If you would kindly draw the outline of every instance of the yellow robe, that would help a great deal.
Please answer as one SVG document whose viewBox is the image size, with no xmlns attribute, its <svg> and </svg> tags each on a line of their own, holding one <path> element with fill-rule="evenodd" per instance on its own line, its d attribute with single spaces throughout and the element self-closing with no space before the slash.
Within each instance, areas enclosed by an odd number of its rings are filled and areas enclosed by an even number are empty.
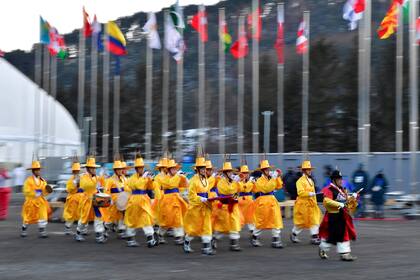
<svg viewBox="0 0 420 280">
<path fill-rule="evenodd" d="M 189 185 L 188 199 L 189 201 L 188 209 L 185 215 L 184 220 L 184 226 L 186 234 L 190 236 L 212 236 L 211 208 L 211 204 L 208 202 L 201 202 L 201 197 L 204 196 L 204 197 L 209 195 L 210 186 L 207 179 L 200 180 L 199 175 L 194 175 L 191 179 Z"/>
<path fill-rule="evenodd" d="M 41 220 L 47 221 L 50 210 L 48 202 L 44 197 L 49 194 L 45 189 L 47 182 L 42 178 L 38 178 L 37 182 L 34 177 L 34 176 L 29 176 L 25 181 L 23 187 L 23 192 L 25 199 L 22 209 L 22 214 L 23 224 L 34 224 Z M 36 190 L 42 191 L 42 194 L 38 197 L 36 197 Z"/>
<path fill-rule="evenodd" d="M 154 177 L 153 182 L 154 197 L 154 201 L 152 204 L 152 210 L 155 224 L 159 224 L 159 217 L 160 199 L 162 198 L 163 194 L 162 187 L 164 180 L 165 176 L 166 178 L 168 176 L 163 173 L 159 173 Z"/>
<path fill-rule="evenodd" d="M 252 194 L 254 187 L 254 183 L 247 181 L 249 182 L 239 182 L 239 190 L 238 188 L 239 196 L 238 200 L 239 202 L 239 207 L 241 214 L 241 225 L 249 224 L 253 224 L 254 223 L 254 219 L 255 205 Z"/>
<path fill-rule="evenodd" d="M 159 202 L 159 225 L 164 228 L 179 228 L 184 226 L 183 218 L 187 209 L 187 204 L 181 196 L 179 192 L 167 193 L 164 192 L 173 189 L 177 189 L 179 190 L 188 186 L 188 183 L 186 177 L 177 174 L 174 176 L 164 176 L 162 188 L 164 193 L 162 197 Z"/>
<path fill-rule="evenodd" d="M 294 208 L 294 225 L 300 228 L 308 229 L 315 225 L 319 225 L 321 220 L 321 212 L 317 204 L 316 196 L 309 197 L 309 192 L 316 193 L 314 182 L 310 178 L 304 175 L 296 182 L 297 192 L 297 197 Z"/>
<path fill-rule="evenodd" d="M 257 229 L 283 229 L 283 224 L 280 207 L 277 200 L 274 195 L 261 195 L 256 198 L 255 203 L 255 207 L 254 222 Z M 259 193 L 266 194 L 282 188 L 283 184 L 281 177 L 268 179 L 266 176 L 262 175 L 255 183 L 254 192 Z"/>
<path fill-rule="evenodd" d="M 239 208 L 238 203 L 234 203 L 230 211 L 228 204 L 223 204 L 219 201 L 214 209 L 214 231 L 222 233 L 239 232 L 241 229 L 241 216 Z M 220 178 L 217 184 L 219 196 L 224 195 L 233 195 L 238 192 L 239 184 L 236 182 L 230 182 L 225 178 Z"/>
<path fill-rule="evenodd" d="M 100 178 L 97 176 L 93 176 L 88 173 L 86 173 L 81 176 L 80 181 L 80 187 L 83 191 L 79 207 L 80 215 L 80 220 L 82 224 L 86 224 L 91 221 L 95 219 L 95 213 L 92 204 L 93 195 L 97 193 L 97 187 L 99 186 L 99 182 Z M 101 220 L 102 216 L 102 212 L 104 208 L 99 209 L 100 214 L 96 218 Z"/>
<path fill-rule="evenodd" d="M 66 190 L 68 194 L 66 200 L 63 212 L 63 219 L 70 222 L 74 221 L 78 221 L 80 217 L 79 205 L 82 198 L 83 198 L 83 194 L 79 192 L 78 191 L 78 181 L 80 180 L 73 175 L 69 179 L 66 184 Z"/>
<path fill-rule="evenodd" d="M 118 177 L 115 173 L 114 175 L 107 179 L 105 183 L 105 193 L 111 195 L 111 198 L 113 202 L 111 206 L 107 207 L 106 212 L 104 216 L 104 221 L 107 223 L 118 223 L 118 221 L 124 219 L 124 215 L 123 212 L 119 211 L 116 206 L 116 201 L 120 192 L 124 192 L 125 190 L 125 180 L 124 176 L 122 176 Z"/>
<path fill-rule="evenodd" d="M 153 226 L 153 216 L 150 197 L 145 193 L 141 193 L 148 191 L 153 190 L 153 182 L 151 178 L 144 178 L 135 173 L 128 179 L 127 184 L 127 191 L 131 193 L 127 206 L 124 217 L 124 221 L 125 225 L 129 228 L 142 228 L 148 226 Z M 133 194 L 133 190 L 135 192 L 141 192 L 138 194 Z"/>
</svg>

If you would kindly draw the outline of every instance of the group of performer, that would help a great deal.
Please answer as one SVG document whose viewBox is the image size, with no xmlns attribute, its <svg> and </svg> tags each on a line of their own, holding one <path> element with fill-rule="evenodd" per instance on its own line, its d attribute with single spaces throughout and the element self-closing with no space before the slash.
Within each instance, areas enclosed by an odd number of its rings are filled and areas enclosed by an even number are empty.
<svg viewBox="0 0 420 280">
<path fill-rule="evenodd" d="M 181 166 L 173 159 L 165 157 L 161 158 L 156 166 L 157 174 L 145 170 L 145 164 L 141 156 L 137 155 L 134 162 L 135 173 L 127 178 L 128 167 L 123 160 L 115 160 L 113 164 L 114 174 L 108 178 L 96 175 L 97 165 L 94 157 L 88 157 L 84 165 L 75 160 L 72 165 L 72 175 L 66 184 L 68 195 L 64 206 L 65 233 L 71 236 L 73 224 L 77 223 L 74 239 L 79 242 L 85 241 L 85 237 L 88 233 L 88 225 L 92 221 L 97 243 L 105 243 L 114 230 L 118 237 L 125 240 L 128 247 L 137 247 L 136 234 L 138 230 L 144 231 L 148 248 L 167 243 L 166 239 L 169 229 L 173 233 L 175 245 L 182 245 L 185 253 L 193 253 L 191 242 L 195 236 L 201 238 L 203 255 L 214 255 L 217 243 L 225 234 L 230 238 L 230 251 L 241 251 L 240 242 L 240 232 L 245 226 L 249 232 L 250 243 L 254 247 L 261 247 L 260 235 L 265 229 L 272 232 L 271 248 L 283 248 L 281 233 L 283 226 L 281 208 L 273 192 L 282 188 L 281 170 L 272 167 L 267 159 L 261 160 L 257 172 L 252 173 L 245 163 L 237 171 L 227 159 L 220 170 L 215 170 L 210 160 L 198 155 L 193 166 L 195 174 L 189 180 L 180 170 Z M 341 173 L 335 170 L 331 177 L 331 184 L 323 189 L 323 201 L 326 211 L 321 224 L 321 211 L 318 206 L 315 185 L 311 177 L 312 167 L 310 161 L 305 160 L 301 167 L 303 175 L 296 183 L 298 196 L 294 208 L 294 225 L 290 238 L 293 243 L 300 243 L 299 234 L 305 229 L 310 231 L 312 245 L 319 245 L 319 257 L 327 260 L 330 247 L 335 244 L 343 262 L 357 259 L 351 255 L 350 241 L 356 239 L 356 233 L 352 221 L 352 212 L 357 208 L 357 194 L 351 194 L 343 187 Z M 50 208 L 45 197 L 53 190 L 41 176 L 41 162 L 34 160 L 31 167 L 32 174 L 24 183 L 25 200 L 22 211 L 23 222 L 21 236 L 26 238 L 28 225 L 38 223 L 40 238 L 48 237 L 46 229 Z M 82 168 L 87 170 L 80 174 Z"/>
</svg>

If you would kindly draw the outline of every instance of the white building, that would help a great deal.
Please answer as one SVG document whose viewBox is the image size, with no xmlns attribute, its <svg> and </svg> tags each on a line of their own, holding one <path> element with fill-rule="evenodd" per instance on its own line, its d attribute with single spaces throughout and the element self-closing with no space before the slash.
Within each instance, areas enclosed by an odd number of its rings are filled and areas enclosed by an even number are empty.
<svg viewBox="0 0 420 280">
<path fill-rule="evenodd" d="M 26 167 L 31 161 L 34 153 L 40 157 L 53 156 L 71 156 L 80 149 L 81 137 L 79 129 L 75 121 L 67 110 L 33 82 L 4 59 L 0 57 L 0 162 L 11 163 L 23 163 Z"/>
</svg>

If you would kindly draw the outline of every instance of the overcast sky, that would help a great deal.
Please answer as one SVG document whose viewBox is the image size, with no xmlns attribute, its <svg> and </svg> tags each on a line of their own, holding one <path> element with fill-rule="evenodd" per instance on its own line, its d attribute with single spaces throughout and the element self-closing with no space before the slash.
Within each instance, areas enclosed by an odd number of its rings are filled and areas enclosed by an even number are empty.
<svg viewBox="0 0 420 280">
<path fill-rule="evenodd" d="M 92 17 L 96 13 L 98 20 L 102 22 L 115 19 L 122 16 L 128 16 L 140 11 L 158 11 L 176 2 L 176 0 L 66 0 L 1 0 L 0 11 L 0 49 L 4 51 L 10 51 L 16 49 L 30 50 L 34 42 L 39 41 L 39 16 L 41 15 L 53 25 L 57 28 L 60 33 L 67 33 L 82 26 L 82 7 L 85 6 L 86 10 Z M 199 4 L 212 5 L 221 0 L 178 0 L 181 6 L 192 4 Z"/>
</svg>

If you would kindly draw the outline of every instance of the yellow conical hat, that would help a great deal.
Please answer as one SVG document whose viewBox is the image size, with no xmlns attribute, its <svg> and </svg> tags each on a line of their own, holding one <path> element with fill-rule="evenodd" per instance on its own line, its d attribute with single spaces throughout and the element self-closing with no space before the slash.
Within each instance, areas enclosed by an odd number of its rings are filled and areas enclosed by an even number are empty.
<svg viewBox="0 0 420 280">
<path fill-rule="evenodd" d="M 168 159 L 166 158 L 161 158 L 157 164 L 155 168 L 156 169 L 158 170 L 160 168 L 166 168 L 168 164 Z"/>
<path fill-rule="evenodd" d="M 134 166 L 135 168 L 140 167 L 144 167 L 145 165 L 143 159 L 144 158 L 138 157 L 140 158 L 136 158 L 134 164 Z"/>
<path fill-rule="evenodd" d="M 223 163 L 223 167 L 222 167 L 221 171 L 232 171 L 234 170 L 232 166 L 232 163 L 228 161 Z"/>
<path fill-rule="evenodd" d="M 268 160 L 263 160 L 260 162 L 259 169 L 263 170 L 262 169 L 272 168 L 272 165 L 271 167 Z"/>
<path fill-rule="evenodd" d="M 213 166 L 211 160 L 207 160 L 206 163 L 206 169 L 213 169 Z"/>
<path fill-rule="evenodd" d="M 240 168 L 240 173 L 250 173 L 249 169 L 247 165 L 242 165 Z"/>
<path fill-rule="evenodd" d="M 33 160 L 30 168 L 27 168 L 27 170 L 40 169 L 42 168 L 40 162 L 36 160 L 34 160 L 34 162 Z"/>
<path fill-rule="evenodd" d="M 113 167 L 111 168 L 116 169 L 121 169 L 125 168 L 123 164 L 120 160 L 116 160 L 115 162 L 114 160 Z"/>
<path fill-rule="evenodd" d="M 181 166 L 177 163 L 176 162 L 174 159 L 170 159 L 167 164 L 167 168 L 180 168 Z"/>
<path fill-rule="evenodd" d="M 193 168 L 201 167 L 205 167 L 207 166 L 206 161 L 204 157 L 197 157 L 194 166 L 193 164 Z"/>
<path fill-rule="evenodd" d="M 301 166 L 301 168 L 302 170 L 307 169 L 313 169 L 315 168 L 311 166 L 311 162 L 308 160 L 304 160 Z"/>
<path fill-rule="evenodd" d="M 73 162 L 72 167 L 72 171 L 80 171 L 81 169 L 81 164 L 78 162 Z"/>
</svg>

